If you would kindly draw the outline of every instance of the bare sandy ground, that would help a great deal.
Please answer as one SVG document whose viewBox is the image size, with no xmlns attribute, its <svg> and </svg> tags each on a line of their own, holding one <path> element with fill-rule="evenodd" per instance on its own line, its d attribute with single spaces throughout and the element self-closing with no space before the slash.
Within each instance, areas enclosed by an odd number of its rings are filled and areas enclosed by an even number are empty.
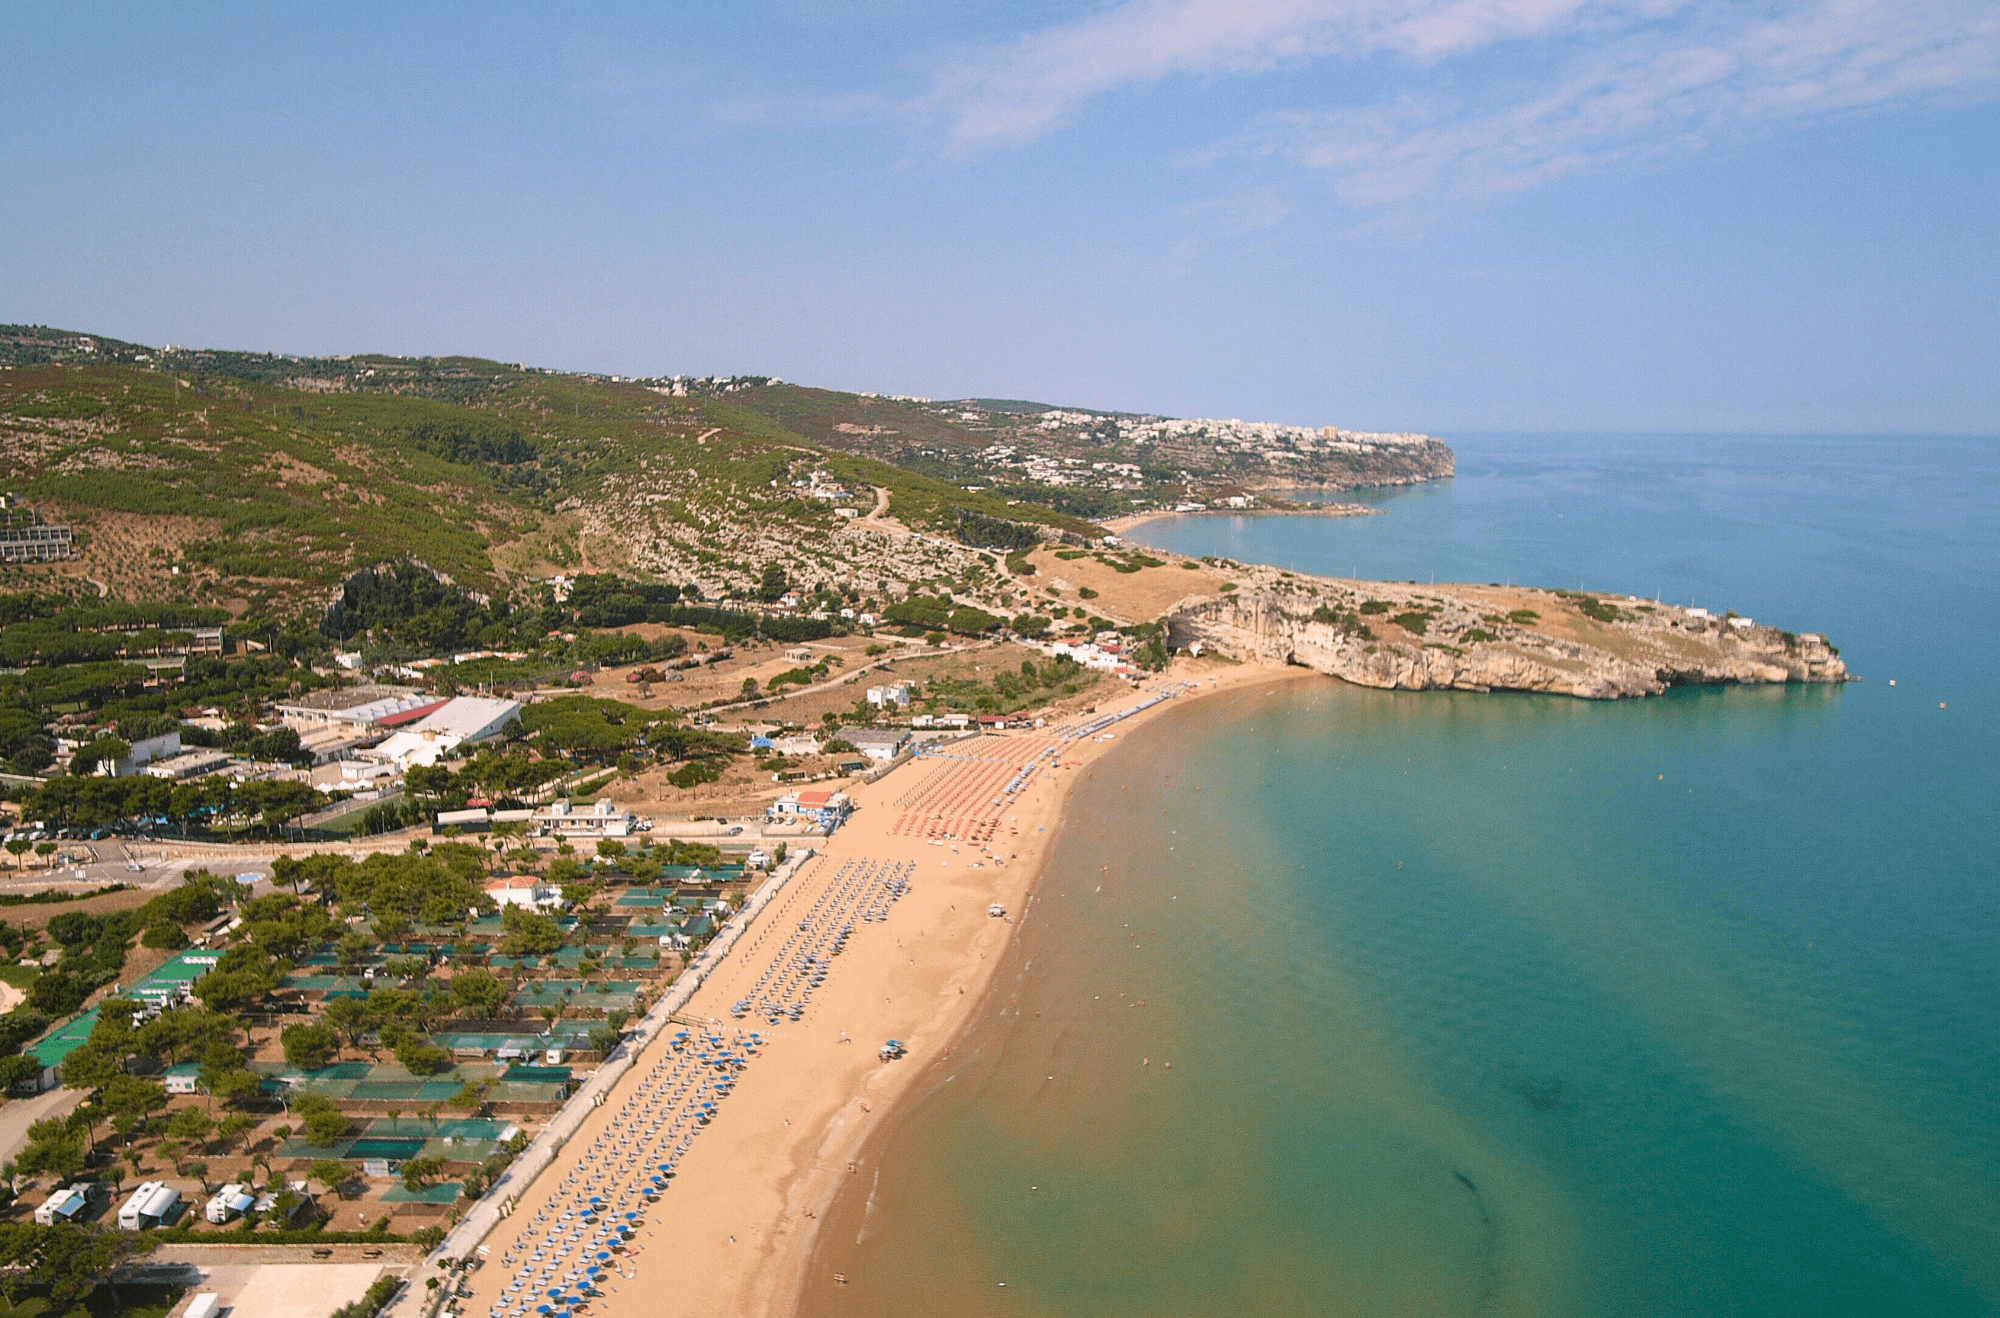
<svg viewBox="0 0 2000 1318">
<path fill-rule="evenodd" d="M 941 770 L 938 761 L 917 760 L 856 793 L 859 811 L 790 887 L 791 915 L 775 907 L 690 1002 L 688 1014 L 730 1023 L 729 1009 L 769 963 L 792 918 L 826 887 L 844 860 L 862 858 L 915 863 L 914 886 L 882 923 L 860 925 L 802 1021 L 770 1029 L 751 1019 L 771 1039 L 717 1117 L 681 1159 L 673 1186 L 651 1210 L 624 1268 L 637 1278 L 613 1277 L 592 1318 L 676 1318 L 680 1315 L 777 1315 L 793 1310 L 820 1215 L 848 1175 L 865 1137 L 920 1074 L 923 1061 L 947 1049 L 984 990 L 1047 854 L 1063 802 L 1083 766 L 1117 745 L 1140 720 L 1178 702 L 1167 702 L 1108 730 L 1110 738 L 1073 740 L 998 816 L 990 843 L 940 842 L 911 835 L 911 799 Z M 667 1031 L 540 1178 L 521 1191 L 518 1210 L 489 1236 L 490 1262 L 474 1274 L 467 1314 L 485 1315 L 510 1278 L 501 1256 L 567 1177 L 636 1087 L 673 1031 Z M 1268 668 L 1206 664 L 1177 670 L 1174 679 L 1196 681 L 1202 694 L 1286 677 Z M 877 1050 L 890 1037 L 909 1044 L 909 1059 L 884 1063 Z M 1138 704 L 1142 693 L 1102 703 L 1101 715 Z M 987 754 L 1011 737 L 963 744 Z M 1007 906 L 1007 920 L 987 915 L 994 901 Z"/>
<path fill-rule="evenodd" d="M 1061 559 L 1057 551 L 1044 546 L 1027 555 L 1038 571 L 1026 581 L 1037 593 L 1059 581 L 1067 584 L 1058 601 L 1067 605 L 1081 604 L 1106 617 L 1134 621 L 1156 619 L 1174 604 L 1191 595 L 1215 595 L 1230 578 L 1203 568 L 1194 570 L 1182 567 L 1181 562 L 1199 562 L 1165 554 L 1167 566 L 1142 568 L 1135 572 L 1121 572 L 1089 556 Z M 1078 586 L 1098 591 L 1097 598 L 1084 600 L 1077 591 Z"/>
</svg>

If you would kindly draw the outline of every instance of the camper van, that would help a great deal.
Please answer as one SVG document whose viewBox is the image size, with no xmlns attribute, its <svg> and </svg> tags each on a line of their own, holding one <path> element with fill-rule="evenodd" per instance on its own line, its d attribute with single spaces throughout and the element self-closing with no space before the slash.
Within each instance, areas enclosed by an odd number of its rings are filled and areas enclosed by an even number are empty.
<svg viewBox="0 0 2000 1318">
<path fill-rule="evenodd" d="M 121 1207 L 118 1216 L 118 1227 L 128 1230 L 144 1230 L 169 1222 L 178 1214 L 181 1198 L 180 1193 L 162 1182 L 143 1182 Z"/>
<path fill-rule="evenodd" d="M 214 1224 L 225 1224 L 242 1216 L 254 1206 L 256 1197 L 249 1192 L 249 1187 L 239 1183 L 232 1183 L 223 1186 L 207 1203 L 204 1215 L 207 1221 Z"/>
</svg>

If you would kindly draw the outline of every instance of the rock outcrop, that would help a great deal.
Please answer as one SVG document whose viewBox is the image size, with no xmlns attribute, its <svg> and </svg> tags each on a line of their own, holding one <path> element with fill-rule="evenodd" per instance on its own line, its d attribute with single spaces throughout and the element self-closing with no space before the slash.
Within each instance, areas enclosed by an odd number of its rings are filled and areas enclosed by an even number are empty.
<svg viewBox="0 0 2000 1318">
<path fill-rule="evenodd" d="M 1363 686 L 1390 689 L 1517 690 L 1604 699 L 1657 695 L 1676 685 L 1841 682 L 1849 677 L 1838 652 L 1819 635 L 1791 633 L 1738 618 L 1629 598 L 1518 588 L 1331 581 L 1262 572 L 1253 589 L 1182 601 L 1167 615 L 1170 642 L 1176 647 L 1216 651 L 1246 660 L 1303 665 Z"/>
</svg>

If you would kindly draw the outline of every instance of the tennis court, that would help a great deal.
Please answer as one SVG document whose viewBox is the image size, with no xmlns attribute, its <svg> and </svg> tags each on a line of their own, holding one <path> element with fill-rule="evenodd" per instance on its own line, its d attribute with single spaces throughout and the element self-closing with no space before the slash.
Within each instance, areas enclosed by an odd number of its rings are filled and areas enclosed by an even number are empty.
<svg viewBox="0 0 2000 1318">
<path fill-rule="evenodd" d="M 388 1203 L 414 1203 L 449 1204 L 458 1200 L 462 1183 L 442 1183 L 411 1190 L 399 1184 L 385 1191 L 381 1199 Z"/>
</svg>

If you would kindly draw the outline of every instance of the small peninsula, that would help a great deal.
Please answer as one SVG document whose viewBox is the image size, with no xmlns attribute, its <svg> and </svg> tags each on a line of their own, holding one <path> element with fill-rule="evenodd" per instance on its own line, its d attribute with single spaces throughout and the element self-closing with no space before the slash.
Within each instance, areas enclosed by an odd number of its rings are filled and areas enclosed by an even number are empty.
<svg viewBox="0 0 2000 1318">
<path fill-rule="evenodd" d="M 1818 633 L 1794 633 L 1741 617 L 1624 596 L 1507 586 L 1429 585 L 1327 580 L 1253 569 L 1249 588 L 1180 602 L 1166 615 L 1172 644 L 1197 653 L 1204 649 L 1262 662 L 1298 664 L 1365 687 L 1412 690 L 1526 691 L 1605 699 L 1658 695 L 1680 685 L 1826 683 L 1849 680 L 1838 650 Z"/>
</svg>

